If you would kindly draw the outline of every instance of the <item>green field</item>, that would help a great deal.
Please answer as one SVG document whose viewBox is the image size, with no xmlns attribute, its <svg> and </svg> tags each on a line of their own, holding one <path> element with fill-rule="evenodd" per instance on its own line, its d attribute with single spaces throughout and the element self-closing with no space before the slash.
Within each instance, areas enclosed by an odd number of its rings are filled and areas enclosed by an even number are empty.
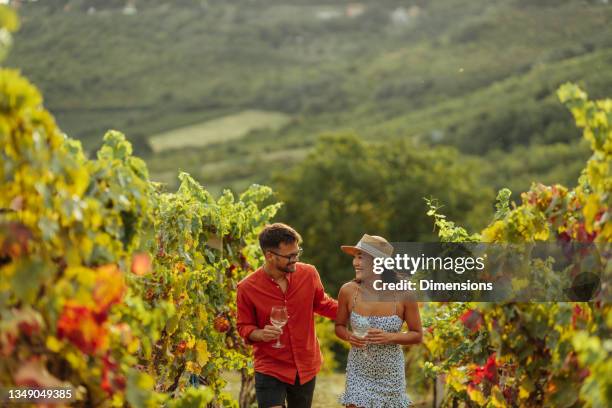
<svg viewBox="0 0 612 408">
<path fill-rule="evenodd" d="M 273 132 L 277 131 L 290 121 L 290 116 L 279 112 L 268 112 L 249 110 L 225 116 L 194 125 L 183 127 L 149 137 L 149 142 L 154 152 L 160 152 L 165 150 L 189 147 L 202 147 L 216 143 L 229 142 L 243 137 L 253 131 L 265 129 Z"/>
</svg>

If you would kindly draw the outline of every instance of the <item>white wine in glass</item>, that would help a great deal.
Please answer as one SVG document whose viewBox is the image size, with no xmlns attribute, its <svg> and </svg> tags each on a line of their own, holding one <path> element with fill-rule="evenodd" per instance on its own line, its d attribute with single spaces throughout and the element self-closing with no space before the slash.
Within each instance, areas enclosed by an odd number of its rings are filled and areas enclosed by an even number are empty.
<svg viewBox="0 0 612 408">
<path fill-rule="evenodd" d="M 370 328 L 370 326 L 368 320 L 364 318 L 359 320 L 358 324 L 355 324 L 351 326 L 353 335 L 361 339 L 365 339 L 367 335 Z M 364 348 L 364 356 L 368 357 L 368 353 L 366 348 Z"/>
<path fill-rule="evenodd" d="M 281 329 L 287 323 L 288 317 L 287 308 L 284 306 L 273 306 L 271 310 L 270 319 L 273 326 Z M 284 346 L 280 341 L 280 335 L 276 343 L 271 347 L 278 348 L 283 348 Z"/>
</svg>

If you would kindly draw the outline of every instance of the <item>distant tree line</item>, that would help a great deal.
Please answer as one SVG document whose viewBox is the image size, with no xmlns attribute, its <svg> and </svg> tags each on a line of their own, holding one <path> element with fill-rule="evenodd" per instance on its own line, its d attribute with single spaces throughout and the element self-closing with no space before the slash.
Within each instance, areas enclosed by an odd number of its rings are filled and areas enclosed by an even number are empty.
<svg viewBox="0 0 612 408">
<path fill-rule="evenodd" d="M 391 241 L 401 242 L 436 240 L 424 198 L 437 198 L 444 204 L 444 211 L 450 218 L 475 226 L 484 225 L 487 221 L 482 215 L 488 213 L 493 202 L 494 192 L 481 184 L 479 164 L 461 155 L 456 150 L 446 147 L 431 148 L 404 140 L 381 143 L 367 143 L 354 134 L 336 134 L 321 137 L 310 155 L 293 169 L 277 176 L 274 185 L 279 193 L 279 199 L 285 203 L 277 219 L 288 221 L 298 229 L 304 238 L 304 260 L 316 264 L 331 293 L 335 295 L 341 284 L 353 277 L 351 259 L 341 252 L 338 246 L 348 243 L 354 244 L 365 233 L 384 236 Z"/>
</svg>

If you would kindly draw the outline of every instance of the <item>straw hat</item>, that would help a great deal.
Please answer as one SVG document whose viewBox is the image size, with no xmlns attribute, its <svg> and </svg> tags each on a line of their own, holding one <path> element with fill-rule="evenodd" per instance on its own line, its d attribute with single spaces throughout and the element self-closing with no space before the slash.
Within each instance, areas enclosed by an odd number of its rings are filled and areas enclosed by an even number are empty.
<svg viewBox="0 0 612 408">
<path fill-rule="evenodd" d="M 394 248 L 385 238 L 378 236 L 372 236 L 365 233 L 355 246 L 341 245 L 341 250 L 346 253 L 354 256 L 359 251 L 364 252 L 376 258 L 381 257 L 385 258 L 393 256 Z"/>
</svg>

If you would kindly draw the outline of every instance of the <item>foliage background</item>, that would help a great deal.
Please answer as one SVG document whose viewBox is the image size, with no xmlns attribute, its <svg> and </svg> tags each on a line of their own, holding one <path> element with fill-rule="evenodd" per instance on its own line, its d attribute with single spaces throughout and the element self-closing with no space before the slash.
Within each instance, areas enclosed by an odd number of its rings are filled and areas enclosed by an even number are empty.
<svg viewBox="0 0 612 408">
<path fill-rule="evenodd" d="M 309 235 L 303 260 L 317 264 L 332 295 L 353 273 L 340 251 L 329 251 L 341 243 L 354 242 L 366 231 L 383 234 L 392 241 L 433 239 L 433 232 L 423 214 L 428 210 L 421 197 L 438 196 L 450 217 L 474 231 L 484 227 L 497 189 L 509 187 L 515 200 L 534 183 L 573 185 L 590 153 L 554 92 L 563 83 L 572 80 L 596 99 L 608 96 L 612 87 L 611 33 L 612 7 L 599 0 L 535 1 L 468 0 L 327 2 L 230 0 L 132 1 L 52 0 L 43 2 L 21 2 L 22 25 L 6 64 L 21 69 L 42 91 L 62 130 L 83 142 L 85 154 L 92 157 L 107 129 L 122 129 L 138 155 L 147 161 L 151 179 L 178 188 L 177 170 L 187 172 L 216 197 L 227 187 L 238 193 L 254 182 L 271 186 L 278 200 L 287 204 L 278 215 Z M 353 165 L 364 178 L 336 173 L 322 162 L 336 160 L 338 170 L 356 150 L 367 150 L 363 163 Z M 338 175 L 333 194 L 323 200 L 325 205 L 346 206 L 314 213 L 333 180 Z M 332 140 L 352 135 L 361 148 L 339 148 Z M 151 150 L 155 140 L 170 140 L 173 148 Z M 379 146 L 370 153 L 370 141 Z M 305 174 L 312 161 L 312 174 Z M 397 220 L 387 227 L 390 216 Z M 376 177 L 381 183 L 371 188 Z"/>
</svg>

